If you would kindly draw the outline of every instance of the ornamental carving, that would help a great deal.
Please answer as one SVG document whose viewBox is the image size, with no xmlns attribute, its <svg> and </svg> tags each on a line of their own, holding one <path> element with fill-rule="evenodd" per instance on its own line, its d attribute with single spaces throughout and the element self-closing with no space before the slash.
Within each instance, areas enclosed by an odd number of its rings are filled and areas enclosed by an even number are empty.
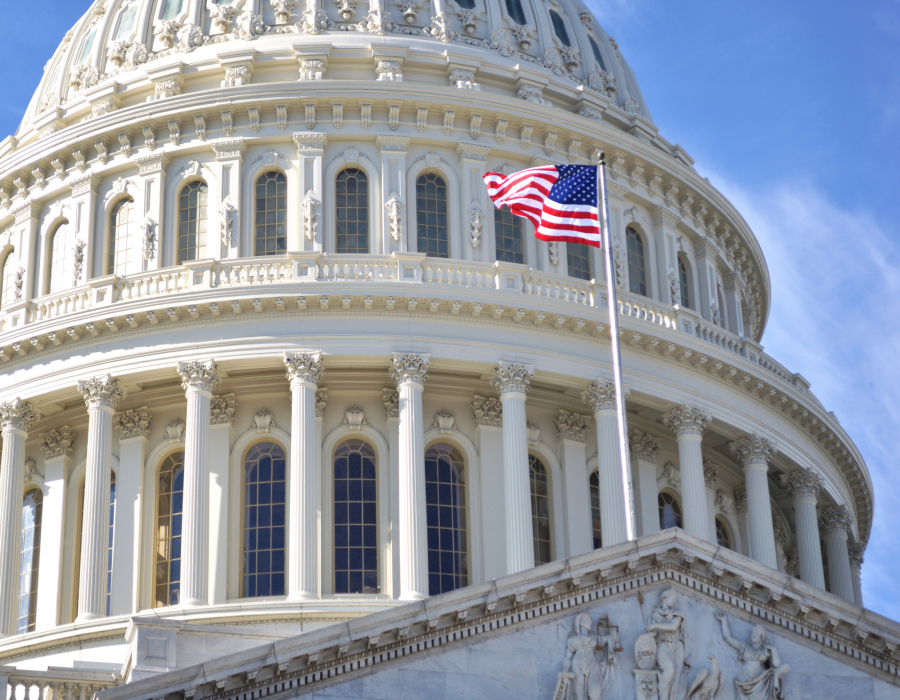
<svg viewBox="0 0 900 700">
<path fill-rule="evenodd" d="M 858 543 L 853 543 L 848 546 L 848 552 L 851 568 L 860 570 L 864 562 L 864 557 L 865 547 L 862 543 L 856 542 Z"/>
<path fill-rule="evenodd" d="M 321 389 L 316 391 L 315 402 L 316 418 L 323 418 L 327 407 L 328 389 Z"/>
<path fill-rule="evenodd" d="M 230 248 L 233 240 L 234 229 L 238 216 L 238 209 L 231 201 L 230 196 L 226 196 L 220 206 L 219 211 L 222 243 L 226 248 Z"/>
<path fill-rule="evenodd" d="M 526 432 L 527 440 L 529 445 L 535 446 L 541 443 L 540 433 L 540 429 L 537 425 L 530 421 L 526 421 Z"/>
<path fill-rule="evenodd" d="M 134 438 L 145 438 L 149 437 L 149 428 L 152 417 L 151 413 L 146 406 L 135 409 L 131 409 L 119 414 L 115 417 L 114 426 L 119 432 L 119 441 Z"/>
<path fill-rule="evenodd" d="M 739 514 L 748 514 L 747 488 L 738 488 L 733 491 L 736 513 Z"/>
<path fill-rule="evenodd" d="M 251 421 L 251 429 L 255 429 L 258 434 L 266 434 L 270 433 L 271 429 L 277 427 L 277 424 L 274 419 L 274 416 L 270 410 L 264 408 L 256 413 L 254 415 Z"/>
<path fill-rule="evenodd" d="M 342 425 L 346 425 L 349 431 L 360 431 L 364 425 L 369 425 L 364 415 L 364 409 L 357 405 L 355 405 L 345 410 Z"/>
<path fill-rule="evenodd" d="M 671 265 L 668 272 L 669 288 L 671 300 L 671 303 L 676 306 L 680 306 L 682 303 L 680 281 L 673 267 Z"/>
<path fill-rule="evenodd" d="M 582 392 L 582 399 L 591 409 L 595 413 L 605 411 L 616 410 L 616 392 L 615 385 L 611 382 L 607 382 L 603 380 L 599 380 L 588 385 Z"/>
<path fill-rule="evenodd" d="M 296 381 L 317 385 L 324 371 L 323 364 L 322 354 L 318 352 L 310 353 L 295 353 L 285 352 L 283 358 L 285 364 L 287 368 L 287 373 L 286 377 L 292 382 Z"/>
<path fill-rule="evenodd" d="M 823 509 L 819 516 L 819 526 L 820 530 L 826 536 L 835 536 L 848 537 L 851 523 L 851 514 L 846 506 L 840 506 L 830 506 Z"/>
<path fill-rule="evenodd" d="M 72 447 L 75 437 L 75 433 L 67 426 L 63 426 L 62 428 L 53 430 L 46 434 L 41 436 L 40 441 L 40 446 L 44 454 L 45 460 L 49 460 L 58 458 L 71 456 L 72 452 Z"/>
<path fill-rule="evenodd" d="M 401 62 L 397 61 L 379 61 L 376 66 L 377 81 L 402 82 Z"/>
<path fill-rule="evenodd" d="M 512 363 L 500 362 L 498 366 L 493 370 L 491 385 L 501 396 L 508 393 L 519 393 L 524 394 L 529 391 L 531 378 L 534 376 L 535 371 L 533 367 L 524 365 L 520 363 Z"/>
<path fill-rule="evenodd" d="M 184 443 L 185 437 L 185 422 L 179 418 L 175 418 L 167 424 L 165 431 L 166 431 L 166 437 L 170 445 Z"/>
<path fill-rule="evenodd" d="M 433 37 L 444 43 L 449 43 L 457 37 L 457 33 L 452 19 L 444 14 L 439 14 L 431 18 L 430 27 L 425 31 Z"/>
<path fill-rule="evenodd" d="M 784 696 L 783 678 L 789 670 L 789 666 L 781 663 L 780 656 L 775 648 L 767 644 L 767 633 L 761 625 L 754 626 L 748 642 L 739 641 L 732 636 L 726 615 L 720 611 L 715 611 L 714 616 L 720 622 L 723 639 L 736 651 L 740 668 L 734 681 L 735 696 L 736 700 L 782 700 Z M 713 694 L 704 696 L 711 699 Z"/>
<path fill-rule="evenodd" d="M 302 32 L 314 35 L 318 34 L 327 29 L 328 25 L 328 20 L 325 11 L 319 8 L 305 10 L 302 16 L 299 26 Z"/>
<path fill-rule="evenodd" d="M 780 518 L 773 514 L 773 531 L 776 543 L 781 548 L 783 552 L 790 541 L 790 533 Z"/>
<path fill-rule="evenodd" d="M 385 207 L 388 215 L 388 219 L 391 237 L 394 241 L 399 242 L 402 237 L 402 231 L 401 216 L 400 212 L 402 208 L 402 204 L 396 193 L 391 193 L 391 196 L 385 204 Z"/>
<path fill-rule="evenodd" d="M 610 97 L 616 92 L 616 84 L 615 77 L 606 71 L 600 70 L 589 73 L 589 80 L 588 84 L 590 89 L 600 93 L 605 94 Z"/>
<path fill-rule="evenodd" d="M 238 40 L 249 41 L 254 39 L 265 31 L 266 27 L 261 17 L 251 12 L 248 3 L 247 9 L 235 21 L 236 26 L 233 33 L 234 38 Z"/>
<path fill-rule="evenodd" d="M 502 427 L 502 404 L 500 400 L 496 398 L 485 398 L 476 395 L 472 404 L 474 419 L 476 426 Z"/>
<path fill-rule="evenodd" d="M 229 394 L 227 395 L 216 395 L 212 397 L 210 409 L 210 425 L 233 425 L 236 406 L 235 394 Z"/>
<path fill-rule="evenodd" d="M 101 407 L 115 409 L 125 394 L 118 379 L 113 378 L 109 374 L 102 376 L 78 381 L 77 390 L 83 394 L 86 406 L 92 408 Z"/>
<path fill-rule="evenodd" d="M 150 261 L 154 259 L 156 252 L 156 238 L 157 222 L 152 218 L 148 214 L 140 225 L 142 245 L 142 257 L 144 261 Z"/>
<path fill-rule="evenodd" d="M 560 440 L 572 440 L 585 444 L 589 425 L 589 419 L 585 416 L 560 409 L 557 414 L 555 421 L 557 432 L 557 438 Z"/>
<path fill-rule="evenodd" d="M 664 425 L 674 432 L 678 438 L 687 435 L 701 436 L 703 431 L 711 420 L 711 416 L 700 408 L 689 404 L 685 404 L 674 408 L 667 413 L 663 418 Z"/>
<path fill-rule="evenodd" d="M 718 473 L 714 466 L 705 459 L 702 462 L 703 467 L 704 479 L 707 489 L 713 490 L 716 482 L 718 479 Z"/>
<path fill-rule="evenodd" d="M 220 382 L 217 366 L 213 359 L 208 360 L 180 361 L 177 365 L 177 371 L 181 377 L 183 390 L 195 389 L 209 393 L 213 392 Z"/>
<path fill-rule="evenodd" d="M 390 370 L 391 377 L 396 383 L 398 387 L 404 383 L 415 383 L 423 386 L 427 378 L 427 371 L 430 364 L 430 355 L 418 355 L 411 353 L 404 355 L 400 353 L 395 353 L 392 358 Z"/>
<path fill-rule="evenodd" d="M 681 483 L 680 476 L 680 472 L 677 466 L 671 461 L 667 461 L 663 466 L 661 475 L 657 480 L 658 484 L 666 483 L 674 488 L 679 488 Z"/>
<path fill-rule="evenodd" d="M 445 409 L 435 415 L 434 423 L 432 424 L 432 428 L 438 430 L 439 434 L 444 435 L 450 435 L 456 427 L 455 422 L 455 417 Z"/>
<path fill-rule="evenodd" d="M 376 8 L 369 11 L 365 20 L 358 24 L 358 30 L 375 34 L 381 36 L 392 31 L 394 25 L 391 14 L 389 11 Z"/>
<path fill-rule="evenodd" d="M 730 513 L 732 500 L 723 489 L 718 489 L 715 494 L 714 507 L 720 512 L 724 514 Z"/>
<path fill-rule="evenodd" d="M 289 24 L 294 8 L 298 5 L 298 0 L 272 0 L 272 6 L 275 14 L 276 24 L 281 25 Z"/>
<path fill-rule="evenodd" d="M 800 575 L 799 559 L 795 551 L 784 554 L 784 565 L 785 573 L 790 576 L 798 579 Z"/>
<path fill-rule="evenodd" d="M 792 500 L 811 499 L 816 500 L 822 485 L 821 479 L 817 473 L 810 469 L 799 469 L 788 474 L 785 480 L 785 484 Z"/>
<path fill-rule="evenodd" d="M 235 8 L 224 5 L 220 5 L 213 2 L 208 2 L 207 7 L 213 30 L 221 34 L 227 34 L 231 32 L 231 26 L 235 13 Z"/>
<path fill-rule="evenodd" d="M 503 28 L 492 31 L 490 41 L 491 48 L 498 51 L 503 57 L 511 57 L 517 53 L 516 44 L 508 29 Z"/>
<path fill-rule="evenodd" d="M 468 210 L 470 230 L 470 241 L 473 249 L 478 247 L 480 243 L 482 232 L 484 218 L 484 212 L 480 203 L 474 199 Z"/>
<path fill-rule="evenodd" d="M 399 392 L 395 390 L 385 388 L 383 391 L 383 404 L 386 418 L 391 419 L 399 419 Z"/>
<path fill-rule="evenodd" d="M 616 654 L 622 651 L 618 626 L 610 624 L 608 615 L 601 615 L 595 625 L 592 616 L 587 613 L 581 613 L 574 619 L 574 633 L 570 635 L 566 643 L 566 653 L 553 697 L 565 700 L 571 697 L 577 700 L 597 700 L 608 697 L 615 680 L 616 663 Z"/>
<path fill-rule="evenodd" d="M 545 106 L 552 106 L 551 103 L 543 98 L 543 93 L 542 89 L 536 86 L 528 85 L 522 85 L 517 92 L 517 97 L 525 101 L 538 104 Z"/>
<path fill-rule="evenodd" d="M 633 430 L 629 438 L 631 452 L 634 457 L 641 461 L 650 462 L 655 464 L 660 451 L 660 443 L 654 438 L 637 430 Z"/>
<path fill-rule="evenodd" d="M 731 444 L 730 448 L 732 452 L 742 463 L 745 467 L 756 464 L 766 465 L 769 456 L 774 452 L 774 445 L 768 440 L 757 434 L 753 434 L 752 436 L 744 437 Z"/>
</svg>

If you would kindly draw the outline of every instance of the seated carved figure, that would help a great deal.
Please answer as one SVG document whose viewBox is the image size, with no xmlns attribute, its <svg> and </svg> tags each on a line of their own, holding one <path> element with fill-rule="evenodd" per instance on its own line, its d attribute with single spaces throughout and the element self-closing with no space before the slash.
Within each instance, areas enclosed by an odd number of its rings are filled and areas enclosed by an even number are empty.
<svg viewBox="0 0 900 700">
<path fill-rule="evenodd" d="M 723 612 L 716 612 L 715 616 L 721 623 L 723 636 L 726 642 L 738 652 L 738 660 L 744 664 L 735 681 L 736 694 L 739 699 L 754 700 L 783 700 L 784 692 L 782 678 L 790 670 L 787 664 L 782 665 L 777 651 L 774 647 L 765 645 L 767 635 L 763 627 L 758 625 L 753 628 L 749 642 L 742 642 L 732 637 L 727 619 Z"/>
</svg>

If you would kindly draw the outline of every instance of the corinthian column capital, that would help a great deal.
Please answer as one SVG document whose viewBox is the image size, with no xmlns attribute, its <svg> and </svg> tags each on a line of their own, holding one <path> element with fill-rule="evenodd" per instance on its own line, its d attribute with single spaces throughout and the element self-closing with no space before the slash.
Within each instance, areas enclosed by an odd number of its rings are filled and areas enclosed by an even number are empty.
<svg viewBox="0 0 900 700">
<path fill-rule="evenodd" d="M 786 478 L 786 487 L 792 500 L 797 500 L 807 498 L 814 500 L 816 499 L 821 488 L 821 480 L 817 473 L 810 469 L 799 469 L 790 473 Z"/>
<path fill-rule="evenodd" d="M 612 410 L 616 410 L 616 393 L 614 383 L 600 380 L 589 384 L 582 392 L 582 399 L 591 409 L 595 413 Z"/>
<path fill-rule="evenodd" d="M 206 360 L 180 361 L 177 365 L 177 371 L 181 377 L 183 389 L 188 390 L 192 388 L 208 393 L 212 393 L 221 381 L 218 372 L 218 367 L 213 359 Z"/>
<path fill-rule="evenodd" d="M 52 430 L 46 434 L 42 435 L 40 439 L 40 445 L 45 455 L 45 460 L 55 459 L 61 457 L 69 457 L 72 453 L 72 447 L 75 437 L 75 433 L 67 425 L 61 428 Z"/>
<path fill-rule="evenodd" d="M 588 418 L 582 415 L 568 412 L 564 410 L 560 409 L 557 414 L 555 421 L 558 439 L 563 440 L 571 440 L 585 444 L 588 430 Z"/>
<path fill-rule="evenodd" d="M 392 378 L 398 386 L 405 383 L 412 383 L 423 386 L 427 378 L 427 373 L 430 363 L 430 355 L 419 355 L 412 353 L 405 354 L 399 353 L 394 353 L 391 362 L 390 373 Z"/>
<path fill-rule="evenodd" d="M 41 416 L 40 410 L 31 402 L 17 399 L 8 402 L 0 403 L 0 429 L 5 432 L 10 430 L 27 432 L 30 428 Z"/>
<path fill-rule="evenodd" d="M 654 438 L 637 430 L 633 430 L 630 437 L 630 447 L 632 454 L 640 460 L 647 462 L 655 463 L 660 452 L 660 443 Z"/>
<path fill-rule="evenodd" d="M 153 416 L 146 406 L 136 409 L 128 410 L 116 416 L 114 422 L 114 427 L 120 431 L 119 439 L 122 440 L 141 437 L 146 439 L 149 435 L 149 427 Z"/>
<path fill-rule="evenodd" d="M 322 375 L 324 369 L 322 355 L 320 352 L 302 352 L 296 353 L 284 352 L 284 362 L 287 368 L 287 377 L 291 382 L 295 381 L 317 385 Z"/>
<path fill-rule="evenodd" d="M 234 394 L 229 394 L 225 395 L 217 395 L 212 397 L 210 405 L 210 425 L 233 425 L 236 408 L 236 399 Z"/>
<path fill-rule="evenodd" d="M 500 362 L 493 372 L 491 386 L 501 395 L 512 393 L 526 394 L 530 389 L 530 382 L 535 372 L 534 367 L 517 363 Z"/>
<path fill-rule="evenodd" d="M 79 392 L 83 394 L 86 406 L 90 408 L 100 407 L 114 409 L 125 395 L 119 380 L 108 374 L 106 375 L 79 381 L 77 387 Z"/>
<path fill-rule="evenodd" d="M 744 467 L 748 467 L 752 465 L 767 464 L 768 457 L 775 451 L 775 446 L 767 439 L 756 433 L 751 436 L 743 437 L 730 445 L 731 452 L 741 461 Z"/>
<path fill-rule="evenodd" d="M 848 552 L 851 568 L 859 569 L 863 566 L 865 548 L 862 543 L 857 542 L 849 545 L 848 548 Z"/>
<path fill-rule="evenodd" d="M 669 411 L 663 418 L 664 425 L 674 432 L 678 438 L 689 435 L 700 436 L 711 420 L 711 416 L 700 408 L 689 404 L 685 404 L 676 407 Z"/>
<path fill-rule="evenodd" d="M 823 509 L 820 514 L 819 519 L 819 526 L 821 530 L 826 536 L 831 535 L 838 535 L 844 537 L 848 537 L 851 523 L 851 516 L 847 506 L 830 506 Z"/>
</svg>

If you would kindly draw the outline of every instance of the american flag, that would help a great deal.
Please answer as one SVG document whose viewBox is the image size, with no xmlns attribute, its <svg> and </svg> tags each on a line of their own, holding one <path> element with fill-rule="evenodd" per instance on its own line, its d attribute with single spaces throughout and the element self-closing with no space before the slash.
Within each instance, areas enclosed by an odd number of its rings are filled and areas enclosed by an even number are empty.
<svg viewBox="0 0 900 700">
<path fill-rule="evenodd" d="M 490 172 L 484 175 L 488 193 L 497 208 L 508 206 L 513 213 L 526 218 L 534 223 L 536 237 L 542 240 L 575 242 L 601 247 L 601 236 L 598 209 L 597 166 L 567 165 L 550 165 L 525 169 L 507 176 L 498 173 Z"/>
</svg>

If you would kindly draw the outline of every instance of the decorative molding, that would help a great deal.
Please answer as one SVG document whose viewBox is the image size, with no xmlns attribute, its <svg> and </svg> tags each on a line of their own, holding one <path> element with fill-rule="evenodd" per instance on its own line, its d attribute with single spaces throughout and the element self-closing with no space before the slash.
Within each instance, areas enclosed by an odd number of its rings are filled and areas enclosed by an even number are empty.
<svg viewBox="0 0 900 700">
<path fill-rule="evenodd" d="M 741 462 L 746 467 L 753 465 L 766 464 L 769 456 L 775 451 L 775 446 L 768 440 L 757 434 L 753 434 L 752 436 L 744 437 L 735 442 L 731 443 L 730 450 Z"/>
<path fill-rule="evenodd" d="M 530 382 L 535 373 L 534 366 L 513 363 L 501 362 L 493 370 L 491 385 L 501 396 L 510 393 L 526 394 L 530 389 Z"/>
<path fill-rule="evenodd" d="M 588 417 L 575 413 L 571 413 L 561 409 L 557 413 L 555 420 L 558 440 L 570 440 L 582 443 L 586 442 L 589 425 L 589 421 Z"/>
<path fill-rule="evenodd" d="M 421 355 L 410 353 L 405 355 L 401 353 L 396 353 L 392 356 L 390 371 L 391 378 L 395 381 L 398 387 L 404 383 L 411 383 L 423 386 L 427 378 L 427 371 L 430 364 L 430 355 L 425 354 Z"/>
<path fill-rule="evenodd" d="M 820 530 L 826 537 L 831 536 L 840 536 L 845 538 L 849 537 L 852 519 L 848 508 L 842 504 L 838 506 L 829 506 L 823 509 L 819 515 L 819 526 Z"/>
<path fill-rule="evenodd" d="M 273 413 L 269 410 L 264 408 L 254 414 L 253 418 L 251 420 L 250 428 L 256 430 L 257 434 L 269 434 L 272 428 L 277 428 L 278 426 L 274 419 Z"/>
<path fill-rule="evenodd" d="M 486 398 L 476 395 L 472 404 L 475 426 L 502 427 L 502 404 L 500 400 L 496 398 Z"/>
<path fill-rule="evenodd" d="M 119 432 L 119 441 L 135 438 L 149 438 L 150 426 L 152 415 L 146 405 L 137 409 L 130 409 L 116 416 L 114 420 L 114 426 Z"/>
<path fill-rule="evenodd" d="M 316 417 L 319 419 L 323 418 L 327 407 L 328 389 L 325 388 L 316 390 L 315 403 Z"/>
<path fill-rule="evenodd" d="M 70 457 L 72 453 L 72 448 L 76 435 L 67 425 L 60 428 L 52 430 L 40 437 L 40 446 L 44 454 L 45 461 L 62 457 Z"/>
<path fill-rule="evenodd" d="M 166 433 L 166 438 L 170 445 L 183 444 L 185 440 L 185 435 L 186 423 L 180 418 L 175 418 L 167 424 L 165 429 Z"/>
<path fill-rule="evenodd" d="M 736 513 L 739 514 L 747 514 L 748 512 L 747 489 L 743 487 L 736 489 L 733 491 Z"/>
<path fill-rule="evenodd" d="M 399 392 L 393 389 L 385 388 L 383 391 L 382 399 L 385 412 L 385 417 L 389 419 L 399 419 Z"/>
<path fill-rule="evenodd" d="M 317 385 L 324 372 L 323 357 L 320 352 L 285 352 L 283 356 L 283 361 L 287 368 L 287 378 L 292 382 L 299 382 Z"/>
<path fill-rule="evenodd" d="M 595 414 L 604 411 L 616 410 L 616 396 L 615 385 L 611 382 L 607 382 L 603 380 L 598 380 L 587 385 L 582 392 L 582 399 L 591 409 Z"/>
<path fill-rule="evenodd" d="M 368 422 L 365 418 L 364 413 L 364 409 L 357 405 L 355 405 L 345 410 L 342 425 L 347 426 L 349 431 L 360 431 L 362 427 L 368 425 Z"/>
<path fill-rule="evenodd" d="M 653 437 L 637 430 L 632 430 L 630 437 L 629 442 L 632 455 L 639 460 L 656 464 L 661 449 L 659 441 Z"/>
<path fill-rule="evenodd" d="M 675 433 L 678 438 L 686 435 L 702 436 L 703 431 L 712 419 L 710 415 L 698 407 L 687 404 L 675 407 L 663 416 L 663 424 Z"/>
<path fill-rule="evenodd" d="M 114 379 L 110 374 L 81 380 L 77 384 L 78 391 L 83 394 L 85 403 L 88 408 L 102 407 L 111 409 L 115 409 L 119 402 L 124 398 L 125 394 L 118 379 Z"/>
<path fill-rule="evenodd" d="M 784 484 L 787 489 L 792 501 L 807 499 L 816 500 L 822 487 L 822 481 L 818 474 L 811 469 L 798 469 L 788 474 L 784 479 Z"/>
<path fill-rule="evenodd" d="M 236 401 L 235 394 L 227 394 L 225 395 L 214 395 L 211 400 L 210 417 L 210 425 L 233 425 L 235 417 L 236 405 Z"/>
<path fill-rule="evenodd" d="M 431 427 L 438 430 L 439 434 L 444 435 L 451 435 L 456 428 L 454 416 L 444 409 L 436 414 L 434 421 Z"/>
<path fill-rule="evenodd" d="M 193 388 L 205 392 L 212 393 L 220 382 L 217 364 L 210 358 L 210 360 L 179 361 L 177 365 L 177 371 L 182 380 L 182 388 L 186 391 Z"/>
</svg>

